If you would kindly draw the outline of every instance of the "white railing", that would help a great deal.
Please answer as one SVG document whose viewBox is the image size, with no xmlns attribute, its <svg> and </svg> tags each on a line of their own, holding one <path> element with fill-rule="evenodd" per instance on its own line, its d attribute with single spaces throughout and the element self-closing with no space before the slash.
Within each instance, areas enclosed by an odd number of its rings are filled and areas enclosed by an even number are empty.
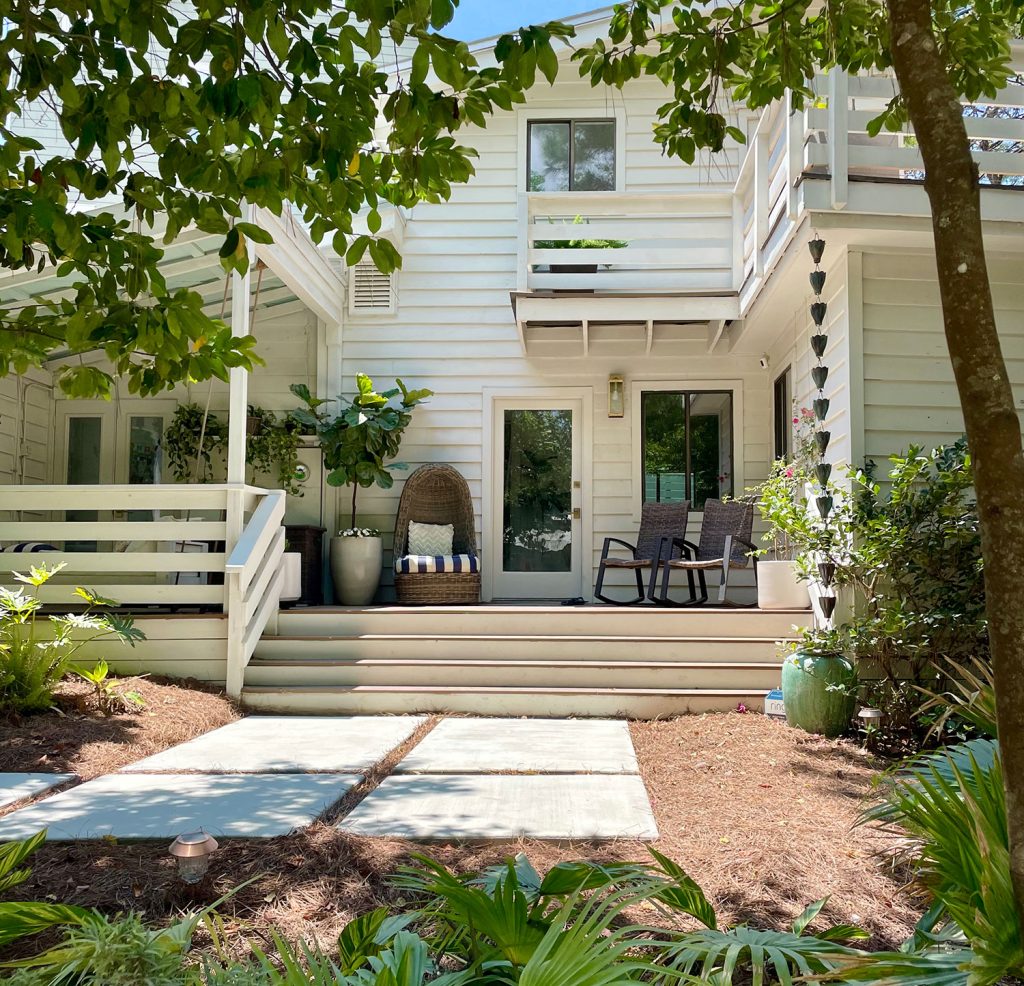
<svg viewBox="0 0 1024 986">
<path fill-rule="evenodd" d="M 733 198 L 730 191 L 699 189 L 686 193 L 542 192 L 520 194 L 518 289 L 526 291 L 568 290 L 625 293 L 654 293 L 727 292 L 733 290 L 737 273 L 733 248 Z M 568 246 L 572 241 L 598 241 L 599 246 Z"/>
<path fill-rule="evenodd" d="M 277 612 L 282 580 L 284 492 L 244 486 L 212 485 L 1 486 L 0 496 L 0 545 L 7 549 L 0 556 L 0 584 L 17 585 L 8 573 L 26 571 L 31 564 L 66 564 L 60 574 L 37 591 L 46 605 L 82 605 L 74 590 L 81 584 L 128 607 L 193 608 L 223 610 L 229 623 L 227 665 L 229 692 L 239 694 L 243 672 L 260 635 Z M 8 549 L 33 542 L 46 550 L 17 554 Z"/>
<path fill-rule="evenodd" d="M 282 561 L 285 544 L 285 532 L 282 525 L 285 508 L 285 492 L 279 490 L 267 492 L 250 517 L 228 558 L 225 568 L 225 580 L 227 589 L 228 643 L 226 686 L 228 694 L 233 697 L 240 695 L 246 667 L 264 630 L 277 613 L 281 595 L 283 575 Z M 229 503 L 229 520 L 233 511 Z"/>
</svg>

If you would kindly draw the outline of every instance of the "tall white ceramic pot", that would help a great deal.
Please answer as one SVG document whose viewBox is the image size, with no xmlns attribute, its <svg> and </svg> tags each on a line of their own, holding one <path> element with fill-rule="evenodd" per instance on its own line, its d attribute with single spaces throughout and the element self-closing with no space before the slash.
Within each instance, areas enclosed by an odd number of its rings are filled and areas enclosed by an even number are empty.
<svg viewBox="0 0 1024 986">
<path fill-rule="evenodd" d="M 796 562 L 791 560 L 773 560 L 766 559 L 757 561 L 758 607 L 764 610 L 807 609 L 811 606 L 808 583 L 798 580 Z"/>
<path fill-rule="evenodd" d="M 378 536 L 370 537 L 349 536 L 330 538 L 330 562 L 336 601 L 344 605 L 366 605 L 373 601 L 381 578 L 383 557 L 382 538 Z"/>
</svg>

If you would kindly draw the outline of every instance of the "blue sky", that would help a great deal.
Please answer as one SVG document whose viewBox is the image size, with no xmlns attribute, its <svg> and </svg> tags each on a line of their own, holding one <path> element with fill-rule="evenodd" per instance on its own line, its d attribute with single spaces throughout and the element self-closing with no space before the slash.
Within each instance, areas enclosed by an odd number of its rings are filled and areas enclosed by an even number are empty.
<svg viewBox="0 0 1024 986">
<path fill-rule="evenodd" d="M 460 0 L 453 21 L 442 30 L 447 35 L 465 40 L 474 40 L 505 32 L 525 24 L 541 23 L 592 10 L 605 5 L 604 0 Z"/>
</svg>

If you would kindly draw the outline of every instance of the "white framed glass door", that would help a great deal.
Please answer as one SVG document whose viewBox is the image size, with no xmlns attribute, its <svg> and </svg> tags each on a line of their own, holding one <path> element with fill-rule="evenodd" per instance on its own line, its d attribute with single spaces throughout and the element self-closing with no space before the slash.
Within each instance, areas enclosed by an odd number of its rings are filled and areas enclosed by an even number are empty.
<svg viewBox="0 0 1024 986">
<path fill-rule="evenodd" d="M 582 595 L 583 532 L 582 447 L 581 439 L 583 407 L 579 398 L 496 398 L 493 405 L 491 539 L 485 562 L 491 566 L 491 592 L 493 599 L 563 599 Z"/>
</svg>

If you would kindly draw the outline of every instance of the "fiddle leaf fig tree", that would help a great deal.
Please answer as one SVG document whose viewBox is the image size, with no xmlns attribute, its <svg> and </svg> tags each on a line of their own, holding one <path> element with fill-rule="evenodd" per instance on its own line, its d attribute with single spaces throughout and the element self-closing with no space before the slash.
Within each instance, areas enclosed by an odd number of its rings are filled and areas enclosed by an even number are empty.
<svg viewBox="0 0 1024 986">
<path fill-rule="evenodd" d="M 355 529 L 358 488 L 375 486 L 390 490 L 394 482 L 390 470 L 407 468 L 405 464 L 393 461 L 399 451 L 404 431 L 412 421 L 412 409 L 434 394 L 428 389 L 409 390 L 401 379 L 396 380 L 396 388 L 377 393 L 371 378 L 364 374 L 356 374 L 357 392 L 350 402 L 340 397 L 337 415 L 332 417 L 321 408 L 331 402 L 312 396 L 306 385 L 292 385 L 291 391 L 306 405 L 292 413 L 304 425 L 313 427 L 319 437 L 329 486 L 352 486 L 350 528 Z"/>
<path fill-rule="evenodd" d="M 244 219 L 243 203 L 280 215 L 295 207 L 317 243 L 327 238 L 351 266 L 367 253 L 384 272 L 401 262 L 392 243 L 375 235 L 381 226 L 381 206 L 446 200 L 453 186 L 472 177 L 474 151 L 457 143 L 456 133 L 522 101 L 538 70 L 551 82 L 559 64 L 551 42 L 573 31 L 560 23 L 526 27 L 499 39 L 493 64 L 481 66 L 467 44 L 439 34 L 454 14 L 455 0 L 74 0 L 0 1 L 0 273 L 52 272 L 49 301 L 0 290 L 0 375 L 40 365 L 55 354 L 106 353 L 107 367 L 68 361 L 56 373 L 61 388 L 71 396 L 109 396 L 115 376 L 125 376 L 131 393 L 150 395 L 187 380 L 227 379 L 229 369 L 256 363 L 253 337 L 233 337 L 225 323 L 205 312 L 199 293 L 167 284 L 160 268 L 165 243 L 190 229 L 222 238 L 219 253 L 225 271 L 246 270 L 250 243 L 269 243 L 269 233 Z M 40 118 L 62 136 L 42 144 Z M 368 233 L 355 232 L 353 217 L 365 213 Z"/>
</svg>

